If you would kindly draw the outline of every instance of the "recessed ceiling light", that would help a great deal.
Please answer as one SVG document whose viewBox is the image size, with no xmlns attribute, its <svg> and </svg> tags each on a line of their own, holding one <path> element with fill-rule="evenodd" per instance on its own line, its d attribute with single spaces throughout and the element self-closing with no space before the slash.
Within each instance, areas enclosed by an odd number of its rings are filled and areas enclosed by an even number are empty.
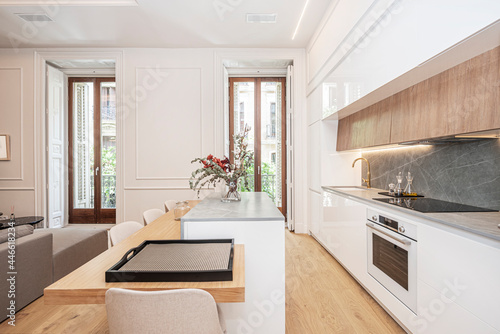
<svg viewBox="0 0 500 334">
<path fill-rule="evenodd" d="M 278 14 L 247 14 L 246 17 L 246 22 L 249 23 L 276 23 L 277 15 Z"/>
<path fill-rule="evenodd" d="M 18 13 L 14 14 L 16 15 L 22 19 L 29 22 L 48 22 L 53 21 L 47 14 L 43 13 Z"/>
</svg>

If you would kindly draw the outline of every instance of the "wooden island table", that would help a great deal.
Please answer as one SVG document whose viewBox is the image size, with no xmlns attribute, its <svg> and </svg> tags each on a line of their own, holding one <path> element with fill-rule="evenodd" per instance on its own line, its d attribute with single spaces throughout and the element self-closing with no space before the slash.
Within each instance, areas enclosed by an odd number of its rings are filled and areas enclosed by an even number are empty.
<svg viewBox="0 0 500 334">
<path fill-rule="evenodd" d="M 61 279 L 44 289 L 45 304 L 52 305 L 91 304 L 105 304 L 105 292 L 110 288 L 122 288 L 134 290 L 150 291 L 193 288 L 205 290 L 211 294 L 217 303 L 237 303 L 245 301 L 245 280 L 244 245 L 236 244 L 234 249 L 233 280 L 221 282 L 133 282 L 105 283 L 105 272 L 120 260 L 129 249 L 136 247 L 146 240 L 170 240 L 181 239 L 180 221 L 174 220 L 174 213 L 170 211 L 121 242 L 117 244 Z M 200 201 L 190 201 L 189 205 L 193 207 Z"/>
</svg>

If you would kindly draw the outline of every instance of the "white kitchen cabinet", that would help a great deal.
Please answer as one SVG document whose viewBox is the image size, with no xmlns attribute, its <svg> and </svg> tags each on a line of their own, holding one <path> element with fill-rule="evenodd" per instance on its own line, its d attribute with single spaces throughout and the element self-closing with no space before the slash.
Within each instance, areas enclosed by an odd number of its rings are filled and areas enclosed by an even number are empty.
<svg viewBox="0 0 500 334">
<path fill-rule="evenodd" d="M 420 224 L 418 228 L 418 263 L 417 267 L 419 286 L 428 286 L 437 292 L 442 293 L 458 307 L 447 307 L 446 312 L 436 318 L 452 315 L 452 319 L 462 319 L 466 316 L 458 308 L 466 310 L 472 316 L 480 320 L 500 332 L 500 242 L 496 248 L 493 244 L 485 244 L 442 229 L 424 224 Z M 426 295 L 426 289 L 419 289 L 419 308 L 429 307 L 432 302 Z M 487 333 L 479 330 L 467 331 L 465 326 L 459 331 L 450 331 L 454 333 Z M 438 328 L 431 333 L 439 333 Z"/>
<path fill-rule="evenodd" d="M 319 192 L 321 192 L 321 157 L 320 159 L 321 145 L 321 122 L 317 122 L 308 127 L 308 181 L 309 189 Z"/>
<path fill-rule="evenodd" d="M 321 204 L 322 199 L 322 195 L 317 192 L 309 190 L 308 193 L 309 206 L 312 210 L 309 210 L 310 232 L 314 234 L 314 235 L 318 235 L 322 219 L 322 202 Z"/>
<path fill-rule="evenodd" d="M 411 333 L 433 334 L 452 333 L 457 334 L 482 333 L 500 333 L 500 242 L 419 217 L 410 212 L 404 212 L 383 206 L 356 197 L 356 193 L 336 193 L 324 190 L 322 197 L 322 214 L 319 225 L 315 223 L 311 232 L 323 245 L 388 311 L 395 319 Z M 366 210 L 369 208 L 393 218 L 411 222 L 417 226 L 417 315 L 412 312 L 367 272 Z M 312 196 L 311 205 L 318 206 L 317 197 Z"/>
<path fill-rule="evenodd" d="M 317 89 L 319 90 L 316 90 L 307 97 L 307 125 L 309 126 L 314 123 L 322 119 L 323 115 L 322 114 L 323 107 L 322 106 L 323 102 L 322 93 L 321 89 Z"/>
<path fill-rule="evenodd" d="M 500 2 L 491 0 L 443 0 L 439 1 L 429 0 L 403 0 L 357 1 L 339 0 L 333 12 L 318 29 L 317 35 L 311 42 L 307 49 L 308 61 L 308 93 L 319 89 L 325 84 L 335 88 L 330 100 L 334 102 L 332 110 L 341 110 L 366 96 L 371 100 L 367 95 L 464 40 L 498 20 L 498 12 L 500 8 Z M 370 103 L 356 106 L 354 112 L 378 101 L 371 101 Z M 395 91 L 383 97 L 392 95 Z"/>
<path fill-rule="evenodd" d="M 453 301 L 453 293 L 448 289 L 443 289 L 438 291 L 422 281 L 418 281 L 417 285 L 419 301 L 418 316 L 413 315 L 407 320 L 414 327 L 414 333 L 425 334 L 440 334 L 444 333 L 463 334 L 475 333 L 488 334 L 498 334 L 499 332 L 465 308 L 459 305 Z"/>
<path fill-rule="evenodd" d="M 366 249 L 366 206 L 354 200 L 325 191 L 323 193 L 323 215 L 319 230 L 317 237 L 323 244 L 342 264 L 347 269 L 355 276 L 366 275 L 367 252 Z"/>
</svg>

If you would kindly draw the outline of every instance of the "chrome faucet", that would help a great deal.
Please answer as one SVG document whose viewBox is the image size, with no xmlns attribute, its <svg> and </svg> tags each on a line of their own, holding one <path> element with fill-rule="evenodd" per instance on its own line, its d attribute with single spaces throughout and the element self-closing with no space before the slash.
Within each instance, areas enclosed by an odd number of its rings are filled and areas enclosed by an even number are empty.
<svg viewBox="0 0 500 334">
<path fill-rule="evenodd" d="M 371 188 L 371 180 L 370 165 L 369 161 L 365 158 L 362 157 L 355 159 L 352 164 L 353 169 L 355 165 L 355 163 L 359 160 L 363 160 L 366 162 L 367 166 L 367 178 L 362 178 L 362 181 L 366 183 L 367 188 Z"/>
</svg>

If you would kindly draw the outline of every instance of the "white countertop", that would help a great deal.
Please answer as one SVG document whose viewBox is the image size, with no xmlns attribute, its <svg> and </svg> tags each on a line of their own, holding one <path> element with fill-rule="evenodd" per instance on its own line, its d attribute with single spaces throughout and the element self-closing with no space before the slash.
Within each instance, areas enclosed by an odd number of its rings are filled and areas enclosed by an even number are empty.
<svg viewBox="0 0 500 334">
<path fill-rule="evenodd" d="M 215 193 L 208 196 L 184 216 L 180 219 L 182 223 L 192 221 L 267 221 L 284 220 L 284 217 L 278 209 L 267 193 L 261 192 L 245 192 L 241 194 L 241 201 L 237 202 L 228 202 L 230 203 L 221 202 L 221 193 Z"/>
<path fill-rule="evenodd" d="M 500 241 L 500 212 L 471 212 L 449 213 L 425 213 L 416 211 L 390 204 L 374 200 L 372 198 L 379 198 L 388 197 L 377 193 L 387 190 L 373 188 L 369 189 L 362 187 L 346 187 L 324 186 L 322 188 L 327 191 L 342 195 L 347 195 L 358 200 L 365 202 L 371 205 L 391 209 L 439 223 L 450 226 L 493 239 Z"/>
</svg>

